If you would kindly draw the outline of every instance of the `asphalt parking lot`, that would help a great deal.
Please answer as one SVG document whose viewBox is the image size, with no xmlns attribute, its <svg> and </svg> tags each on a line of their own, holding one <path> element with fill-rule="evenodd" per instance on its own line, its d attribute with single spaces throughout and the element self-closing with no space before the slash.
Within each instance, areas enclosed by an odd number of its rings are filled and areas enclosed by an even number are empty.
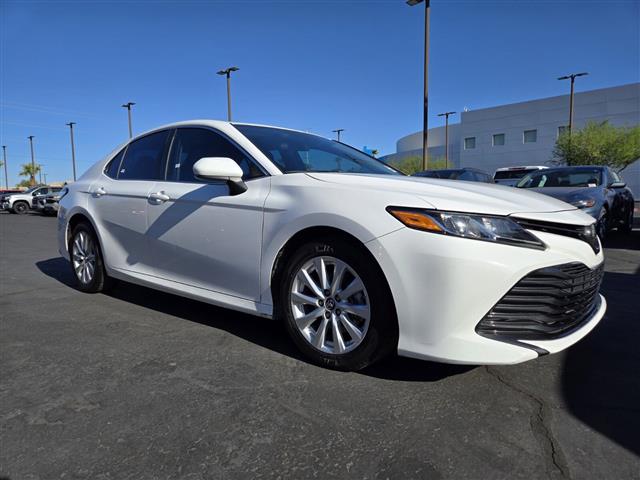
<svg viewBox="0 0 640 480">
<path fill-rule="evenodd" d="M 629 236 L 613 234 L 606 244 L 606 273 L 603 289 L 609 303 L 608 315 L 592 334 L 566 352 L 516 366 L 492 367 L 464 367 L 393 358 L 360 373 L 339 373 L 315 367 L 300 358 L 279 324 L 121 282 L 111 294 L 87 295 L 74 290 L 70 267 L 58 256 L 55 240 L 56 219 L 31 215 L 19 216 L 0 213 L 0 478 L 21 479 L 52 478 L 123 479 L 286 478 L 495 479 L 530 478 L 640 478 L 640 230 Z"/>
</svg>

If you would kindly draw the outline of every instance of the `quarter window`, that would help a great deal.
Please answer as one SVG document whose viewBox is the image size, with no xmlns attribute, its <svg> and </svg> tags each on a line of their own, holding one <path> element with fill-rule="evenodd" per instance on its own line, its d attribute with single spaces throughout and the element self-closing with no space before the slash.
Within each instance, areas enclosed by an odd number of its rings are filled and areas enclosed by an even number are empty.
<svg viewBox="0 0 640 480">
<path fill-rule="evenodd" d="M 537 130 L 533 129 L 535 130 L 525 130 L 523 133 L 523 143 L 536 143 L 537 141 Z"/>
<path fill-rule="evenodd" d="M 493 137 L 493 146 L 501 146 L 505 145 L 505 136 L 504 132 L 499 134 L 494 134 Z"/>
<path fill-rule="evenodd" d="M 193 165 L 203 157 L 225 157 L 233 159 L 242 168 L 244 180 L 260 177 L 264 175 L 260 169 L 238 148 L 221 135 L 213 131 L 200 128 L 180 128 L 176 132 L 172 145 L 167 168 L 167 180 L 191 183 L 203 183 L 194 177 L 193 170 Z"/>
<path fill-rule="evenodd" d="M 164 156 L 165 148 L 170 131 L 166 130 L 148 135 L 132 142 L 126 150 L 122 163 L 119 170 L 118 179 L 133 180 L 159 180 L 164 178 Z"/>
<path fill-rule="evenodd" d="M 475 149 L 476 147 L 476 137 L 466 137 L 464 140 L 464 148 L 465 150 L 470 149 Z"/>
<path fill-rule="evenodd" d="M 124 154 L 125 148 L 118 153 L 106 166 L 104 172 L 108 177 L 115 179 L 117 176 L 121 161 Z"/>
</svg>

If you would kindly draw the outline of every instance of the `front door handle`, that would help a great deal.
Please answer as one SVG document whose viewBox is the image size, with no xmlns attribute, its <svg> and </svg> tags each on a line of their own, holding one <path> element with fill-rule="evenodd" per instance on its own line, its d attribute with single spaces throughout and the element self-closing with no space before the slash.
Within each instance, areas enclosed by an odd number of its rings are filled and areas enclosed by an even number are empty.
<svg viewBox="0 0 640 480">
<path fill-rule="evenodd" d="M 92 196 L 98 198 L 106 194 L 107 193 L 105 189 L 102 187 L 98 187 L 92 194 Z"/>
<path fill-rule="evenodd" d="M 160 191 L 160 192 L 151 193 L 148 198 L 150 202 L 150 203 L 158 205 L 170 200 L 170 196 L 166 195 L 164 191 Z"/>
</svg>

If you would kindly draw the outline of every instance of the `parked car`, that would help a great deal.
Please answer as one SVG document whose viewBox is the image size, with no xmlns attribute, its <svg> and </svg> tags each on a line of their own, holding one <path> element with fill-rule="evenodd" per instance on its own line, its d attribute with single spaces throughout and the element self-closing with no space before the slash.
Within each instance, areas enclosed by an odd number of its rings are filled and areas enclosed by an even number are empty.
<svg viewBox="0 0 640 480">
<path fill-rule="evenodd" d="M 0 199 L 3 195 L 7 195 L 15 193 L 20 193 L 24 190 L 18 189 L 0 189 Z"/>
<path fill-rule="evenodd" d="M 56 215 L 59 208 L 59 200 L 65 193 L 64 189 L 43 196 L 39 196 L 39 203 L 37 209 L 44 215 Z"/>
<path fill-rule="evenodd" d="M 493 183 L 493 179 L 490 174 L 478 169 L 472 168 L 462 168 L 458 169 L 428 170 L 415 173 L 413 176 L 431 178 L 435 178 L 455 180 L 480 182 L 489 183 Z"/>
<path fill-rule="evenodd" d="M 281 128 L 216 121 L 192 121 L 163 126 L 132 139 L 92 167 L 76 182 L 68 186 L 61 197 L 57 223 L 59 252 L 69 261 L 80 291 L 101 292 L 120 279 L 264 317 L 282 319 L 292 340 L 309 360 L 330 368 L 358 370 L 394 351 L 405 356 L 465 364 L 513 364 L 565 349 L 587 335 L 603 317 L 607 303 L 598 292 L 603 273 L 603 256 L 592 218 L 577 208 L 547 196 L 475 182 L 451 182 L 406 176 L 354 148 L 311 134 Z"/>
<path fill-rule="evenodd" d="M 44 185 L 46 186 L 35 186 L 23 192 L 6 195 L 2 195 L 2 200 L 0 204 L 0 209 L 7 210 L 12 213 L 21 214 L 27 213 L 30 209 L 34 207 L 34 202 L 37 196 L 60 191 L 62 187 L 52 187 Z"/>
<path fill-rule="evenodd" d="M 510 167 L 498 168 L 495 172 L 493 178 L 495 183 L 497 184 L 509 186 L 516 186 L 521 179 L 528 174 L 534 172 L 548 168 L 545 166 L 516 166 Z"/>
<path fill-rule="evenodd" d="M 616 172 L 607 167 L 595 166 L 577 166 L 548 169 L 529 174 L 518 183 L 517 187 L 531 189 L 566 202 L 579 208 L 596 219 L 598 235 L 603 239 L 612 228 L 617 228 L 625 232 L 630 232 L 633 224 L 634 208 L 634 199 L 631 191 Z"/>
</svg>

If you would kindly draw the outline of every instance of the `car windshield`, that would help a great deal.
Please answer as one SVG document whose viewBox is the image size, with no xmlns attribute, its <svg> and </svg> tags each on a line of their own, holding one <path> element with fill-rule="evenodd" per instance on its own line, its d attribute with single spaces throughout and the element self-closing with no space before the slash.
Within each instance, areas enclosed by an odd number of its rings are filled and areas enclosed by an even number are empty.
<svg viewBox="0 0 640 480">
<path fill-rule="evenodd" d="M 542 170 L 528 175 L 517 184 L 517 187 L 522 188 L 564 187 L 595 187 L 601 185 L 602 174 L 600 169 L 585 169 L 565 168 L 567 169 L 547 170 Z"/>
<path fill-rule="evenodd" d="M 494 177 L 495 180 L 519 179 L 523 177 L 528 173 L 538 171 L 538 169 L 517 169 L 513 170 L 504 170 L 495 172 Z"/>
<path fill-rule="evenodd" d="M 322 137 L 295 131 L 268 127 L 236 124 L 235 127 L 245 136 L 284 173 L 307 172 L 331 172 L 398 175 L 403 175 L 380 161 L 344 144 L 326 139 Z"/>
</svg>

